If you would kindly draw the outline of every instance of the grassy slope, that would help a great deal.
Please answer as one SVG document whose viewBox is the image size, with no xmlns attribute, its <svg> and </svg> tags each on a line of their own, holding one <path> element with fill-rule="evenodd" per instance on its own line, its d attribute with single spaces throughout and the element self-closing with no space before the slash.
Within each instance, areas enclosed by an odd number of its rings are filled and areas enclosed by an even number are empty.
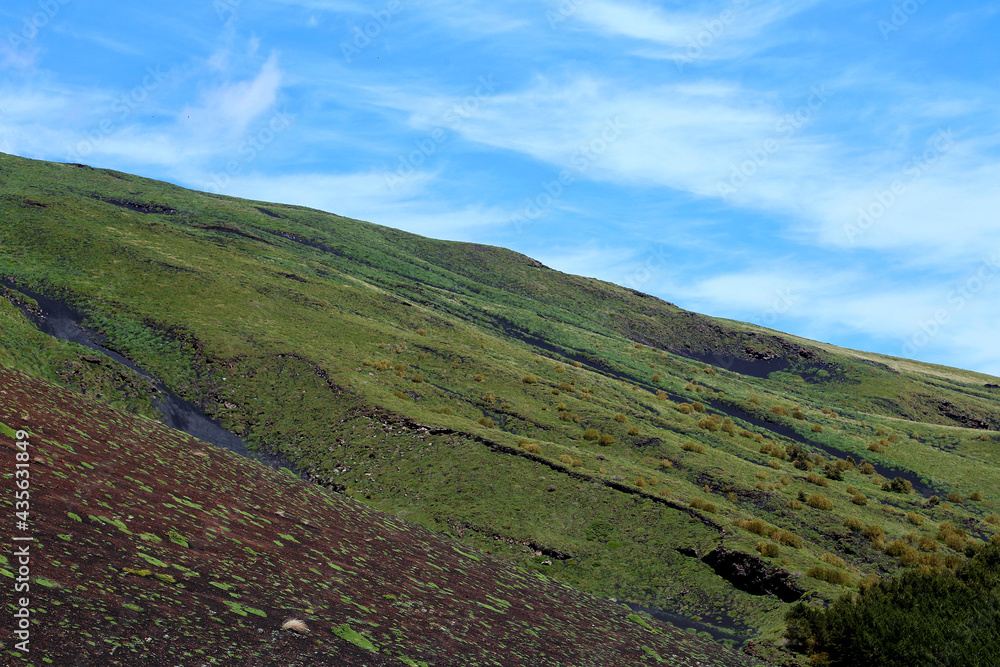
<svg viewBox="0 0 1000 667">
<path fill-rule="evenodd" d="M 782 603 L 736 590 L 705 565 L 674 550 L 685 546 L 703 554 L 719 544 L 750 552 L 768 539 L 733 525 L 753 516 L 805 538 L 801 549 L 781 544 L 772 564 L 800 573 L 819 566 L 846 572 L 851 587 L 864 575 L 892 573 L 900 560 L 841 524 L 846 516 L 883 528 L 887 541 L 937 537 L 936 524 L 947 519 L 986 539 L 996 529 L 982 519 L 997 510 L 999 392 L 984 387 L 989 377 L 853 352 L 746 325 L 687 313 L 667 303 L 600 281 L 561 274 L 506 249 L 433 240 L 308 209 L 207 195 L 123 174 L 0 156 L 0 274 L 78 305 L 109 335 L 110 345 L 152 370 L 181 395 L 200 402 L 234 431 L 303 462 L 319 481 L 365 501 L 594 592 L 710 618 L 717 608 L 773 638 L 781 628 Z M 944 493 L 961 493 L 963 502 L 945 503 L 882 491 L 879 477 L 852 470 L 822 489 L 787 462 L 760 452 L 762 443 L 784 448 L 791 437 L 909 472 Z M 16 311 L 8 307 L 4 363 L 51 374 L 53 352 L 37 341 Z M 735 436 L 698 426 L 704 415 L 679 413 L 677 403 L 697 401 L 735 422 Z M 834 503 L 833 511 L 787 506 L 801 494 L 824 494 Z M 824 598 L 844 588 L 807 576 L 800 582 Z M 137 389 L 104 395 L 143 410 L 143 393 Z M 704 522 L 676 508 L 693 502 L 714 504 L 716 512 L 694 511 Z M 394 444 L 401 433 L 421 437 L 419 449 L 402 450 Z M 773 405 L 801 409 L 802 420 L 772 415 Z M 587 428 L 614 437 L 605 447 L 582 437 Z M 103 377 L 64 377 L 57 378 L 98 389 Z M 940 544 L 924 561 L 959 552 Z M 820 560 L 836 553 L 847 562 L 842 569 Z M 867 505 L 853 504 L 849 486 L 866 495 Z M 964 499 L 978 489 L 987 494 L 979 503 Z"/>
<path fill-rule="evenodd" d="M 464 548 L 455 541 L 377 511 L 282 472 L 271 470 L 136 416 L 115 411 L 100 403 L 19 372 L 0 370 L 0 451 L 11 461 L 17 450 L 14 428 L 26 427 L 31 478 L 31 588 L 32 638 L 28 655 L 12 649 L 16 641 L 6 623 L 0 633 L 2 664 L 204 665 L 263 664 L 300 665 L 652 665 L 662 663 L 700 667 L 751 664 L 727 649 L 557 583 L 538 574 Z M 19 563 L 0 554 L 0 578 L 14 579 Z M 308 634 L 282 630 L 282 624 L 291 617 L 306 622 Z M 6 493 L 0 504 L 12 515 L 14 502 Z"/>
</svg>

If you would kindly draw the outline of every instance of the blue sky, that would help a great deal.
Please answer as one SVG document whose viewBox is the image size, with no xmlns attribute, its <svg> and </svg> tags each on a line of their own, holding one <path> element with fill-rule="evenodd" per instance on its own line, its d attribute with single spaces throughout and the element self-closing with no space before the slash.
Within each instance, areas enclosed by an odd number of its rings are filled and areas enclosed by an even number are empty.
<svg viewBox="0 0 1000 667">
<path fill-rule="evenodd" d="M 355 2 L 350 0 L 177 0 L 167 3 L 7 0 L 0 11 L 0 152 L 118 169 L 207 191 L 305 205 L 430 236 L 508 246 L 558 269 L 624 284 L 698 312 L 749 321 L 828 343 L 1000 374 L 1000 2 L 724 0 L 686 3 L 631 0 L 448 0 Z"/>
</svg>

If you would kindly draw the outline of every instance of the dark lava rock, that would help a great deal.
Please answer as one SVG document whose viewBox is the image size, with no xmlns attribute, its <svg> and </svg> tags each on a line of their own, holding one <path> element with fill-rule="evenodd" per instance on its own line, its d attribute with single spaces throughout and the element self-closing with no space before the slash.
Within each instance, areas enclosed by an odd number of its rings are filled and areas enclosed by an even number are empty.
<svg viewBox="0 0 1000 667">
<path fill-rule="evenodd" d="M 789 603 L 799 600 L 805 592 L 795 581 L 791 573 L 779 568 L 771 568 L 758 556 L 728 549 L 723 546 L 719 546 L 702 558 L 716 573 L 729 581 L 739 589 L 756 595 L 773 595 L 783 602 Z"/>
</svg>

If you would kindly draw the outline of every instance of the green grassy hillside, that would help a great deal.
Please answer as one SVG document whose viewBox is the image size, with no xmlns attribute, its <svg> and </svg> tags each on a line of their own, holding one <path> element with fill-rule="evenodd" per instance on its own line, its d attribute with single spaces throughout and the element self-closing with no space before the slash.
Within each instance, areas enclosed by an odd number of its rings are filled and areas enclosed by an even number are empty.
<svg viewBox="0 0 1000 667">
<path fill-rule="evenodd" d="M 749 325 L 690 313 L 655 298 L 600 281 L 562 274 L 507 249 L 434 240 L 310 209 L 209 195 L 125 174 L 0 155 L 0 271 L 12 287 L 0 305 L 0 361 L 152 416 L 150 383 L 71 344 L 54 342 L 35 331 L 16 304 L 32 303 L 18 288 L 70 303 L 107 337 L 105 345 L 132 359 L 254 445 L 284 453 L 323 485 L 584 590 L 679 614 L 771 642 L 779 641 L 788 604 L 758 584 L 787 572 L 806 600 L 829 600 L 873 577 L 893 576 L 905 569 L 950 570 L 999 531 L 1000 452 L 1000 381 L 978 374 L 845 350 Z M 753 555 L 757 583 L 740 580 L 702 558 L 720 546 Z"/>
</svg>

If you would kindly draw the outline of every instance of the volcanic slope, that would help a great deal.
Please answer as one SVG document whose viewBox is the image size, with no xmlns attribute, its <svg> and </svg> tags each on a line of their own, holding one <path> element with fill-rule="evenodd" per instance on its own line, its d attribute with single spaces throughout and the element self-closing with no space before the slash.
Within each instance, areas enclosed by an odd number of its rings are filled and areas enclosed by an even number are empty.
<svg viewBox="0 0 1000 667">
<path fill-rule="evenodd" d="M 13 649 L 18 641 L 5 622 L 1 637 L 6 664 L 109 665 L 648 665 L 663 663 L 694 666 L 750 664 L 747 660 L 721 646 L 515 566 L 317 486 L 211 446 L 141 417 L 118 412 L 103 404 L 16 371 L 0 370 L 0 441 L 5 461 L 24 450 L 30 482 L 30 528 L 16 534 L 30 537 L 30 580 L 30 634 L 28 655 Z M 7 556 L 0 556 L 0 574 L 13 579 L 20 566 Z M 291 618 L 305 623 L 305 631 L 281 628 Z M 6 493 L 0 505 L 13 516 L 13 494 Z"/>
<path fill-rule="evenodd" d="M 83 348 L 44 337 L 28 319 L 45 309 L 32 293 L 73 306 L 102 335 L 102 344 L 137 363 L 254 446 L 280 452 L 301 467 L 314 482 L 584 590 L 685 617 L 739 643 L 751 634 L 779 644 L 789 599 L 821 601 L 908 568 L 952 569 L 998 531 L 1000 380 L 985 375 L 838 348 L 738 322 L 705 317 L 610 283 L 560 273 L 504 248 L 439 241 L 302 207 L 249 201 L 197 192 L 123 173 L 0 156 L 0 273 L 8 286 L 0 303 L 0 361 L 143 415 L 155 416 L 156 392 L 148 380 Z"/>
</svg>

